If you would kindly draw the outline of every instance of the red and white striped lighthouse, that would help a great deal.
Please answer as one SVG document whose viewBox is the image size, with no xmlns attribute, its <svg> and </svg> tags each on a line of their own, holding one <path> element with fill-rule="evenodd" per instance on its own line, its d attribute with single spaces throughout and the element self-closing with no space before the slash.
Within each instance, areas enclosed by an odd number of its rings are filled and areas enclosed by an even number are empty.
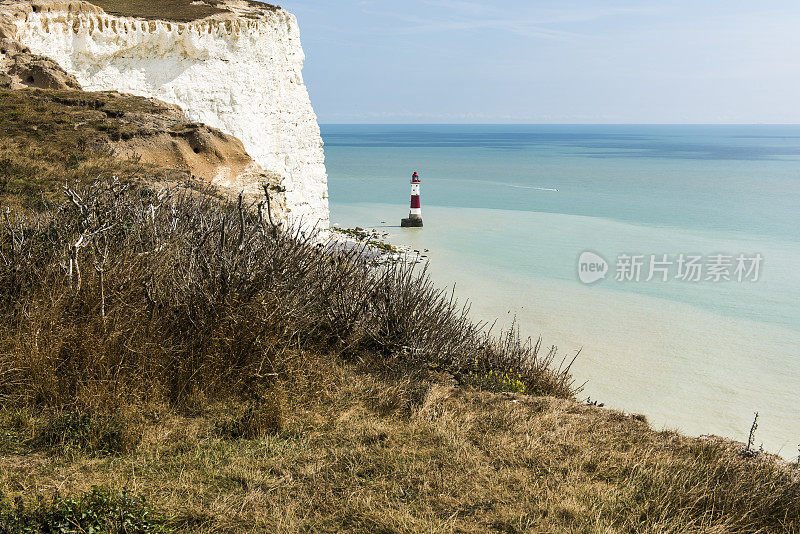
<svg viewBox="0 0 800 534">
<path fill-rule="evenodd" d="M 420 188 L 421 181 L 420 181 L 418 173 L 415 171 L 412 176 L 411 181 L 411 200 L 409 217 L 402 219 L 401 224 L 402 227 L 422 227 L 423 223 L 421 215 Z"/>
</svg>

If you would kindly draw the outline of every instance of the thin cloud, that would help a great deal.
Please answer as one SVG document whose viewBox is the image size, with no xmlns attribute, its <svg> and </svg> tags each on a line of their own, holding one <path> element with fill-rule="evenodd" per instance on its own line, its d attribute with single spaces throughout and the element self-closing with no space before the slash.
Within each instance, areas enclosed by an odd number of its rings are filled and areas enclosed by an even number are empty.
<svg viewBox="0 0 800 534">
<path fill-rule="evenodd" d="M 412 17 L 407 15 L 387 13 L 383 12 L 379 13 L 365 10 L 365 13 L 372 15 L 388 15 L 406 23 L 406 26 L 387 29 L 380 29 L 379 34 L 407 35 L 425 33 L 438 33 L 452 31 L 496 30 L 509 32 L 530 37 L 546 39 L 564 40 L 574 38 L 579 34 L 559 30 L 546 28 L 529 21 L 521 21 L 517 19 L 505 19 L 477 18 L 469 20 L 460 20 Z"/>
<path fill-rule="evenodd" d="M 390 32 L 399 35 L 435 32 L 460 31 L 495 30 L 507 32 L 537 38 L 557 40 L 566 40 L 578 37 L 576 33 L 546 28 L 530 22 L 508 19 L 485 19 L 481 20 L 447 21 L 425 20 L 416 20 L 414 25 L 403 28 L 398 28 Z"/>
<path fill-rule="evenodd" d="M 465 0 L 424 0 L 424 3 L 431 6 L 439 7 L 463 13 L 480 14 L 495 12 L 494 13 L 500 12 L 495 8 L 482 3 Z"/>
<path fill-rule="evenodd" d="M 389 17 L 404 22 L 404 26 L 387 29 L 382 29 L 381 33 L 397 35 L 458 31 L 497 30 L 540 39 L 565 41 L 579 37 L 581 33 L 551 26 L 588 22 L 607 17 L 652 15 L 658 11 L 653 8 L 612 8 L 570 9 L 537 9 L 533 14 L 509 16 L 509 10 L 503 10 L 467 0 L 424 0 L 425 4 L 441 9 L 432 9 L 433 15 L 426 17 L 422 17 L 376 9 L 374 3 L 362 4 L 363 13 L 374 16 Z M 439 15 L 436 11 L 447 10 L 446 16 Z"/>
<path fill-rule="evenodd" d="M 523 9 L 507 7 L 502 9 L 486 3 L 464 0 L 422 0 L 425 5 L 446 9 L 449 14 L 465 16 L 471 15 L 490 16 L 497 18 L 506 18 L 512 13 L 535 24 L 552 24 L 586 22 L 608 17 L 625 16 L 653 16 L 664 12 L 664 8 L 659 6 L 613 7 L 587 7 L 581 8 L 529 6 Z"/>
</svg>

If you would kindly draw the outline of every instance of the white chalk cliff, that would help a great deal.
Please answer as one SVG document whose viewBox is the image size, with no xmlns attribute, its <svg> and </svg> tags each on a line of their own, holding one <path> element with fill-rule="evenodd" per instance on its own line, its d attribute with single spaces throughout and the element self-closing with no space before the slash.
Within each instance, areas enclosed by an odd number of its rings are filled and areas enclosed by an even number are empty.
<svg viewBox="0 0 800 534">
<path fill-rule="evenodd" d="M 50 57 L 76 78 L 85 90 L 112 90 L 155 98 L 180 106 L 190 119 L 210 125 L 240 139 L 248 153 L 263 169 L 280 174 L 290 220 L 327 226 L 329 220 L 327 182 L 320 131 L 301 73 L 304 60 L 296 18 L 282 9 L 243 0 L 229 0 L 207 4 L 211 6 L 223 6 L 224 10 L 190 22 L 176 22 L 112 15 L 87 2 L 11 2 L 4 0 L 3 11 L 15 13 L 4 30 L 34 53 Z"/>
</svg>

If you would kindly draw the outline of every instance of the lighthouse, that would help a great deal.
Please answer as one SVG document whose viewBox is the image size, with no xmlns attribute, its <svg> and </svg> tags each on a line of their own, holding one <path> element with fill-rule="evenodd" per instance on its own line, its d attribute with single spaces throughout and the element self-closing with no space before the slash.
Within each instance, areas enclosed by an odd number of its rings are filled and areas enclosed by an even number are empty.
<svg viewBox="0 0 800 534">
<path fill-rule="evenodd" d="M 415 171 L 412 176 L 411 181 L 411 200 L 409 217 L 401 220 L 401 227 L 423 227 L 423 223 L 421 215 L 420 190 L 420 184 L 421 184 L 418 173 Z"/>
</svg>

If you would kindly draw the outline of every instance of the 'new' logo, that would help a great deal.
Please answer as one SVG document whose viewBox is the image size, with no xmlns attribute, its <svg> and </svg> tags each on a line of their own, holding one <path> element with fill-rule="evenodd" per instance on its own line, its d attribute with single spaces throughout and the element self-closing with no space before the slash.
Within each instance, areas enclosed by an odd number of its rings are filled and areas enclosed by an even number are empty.
<svg viewBox="0 0 800 534">
<path fill-rule="evenodd" d="M 586 251 L 580 255 L 578 262 L 578 276 L 581 282 L 585 284 L 591 284 L 605 278 L 608 271 L 608 264 L 604 258 L 592 252 Z"/>
</svg>

